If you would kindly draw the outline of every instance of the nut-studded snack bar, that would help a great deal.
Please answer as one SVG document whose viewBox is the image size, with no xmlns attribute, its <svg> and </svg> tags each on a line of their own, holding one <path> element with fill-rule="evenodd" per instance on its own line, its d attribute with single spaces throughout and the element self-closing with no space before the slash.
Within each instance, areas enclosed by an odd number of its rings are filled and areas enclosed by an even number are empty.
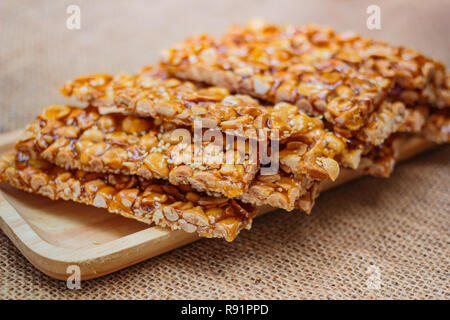
<svg viewBox="0 0 450 320">
<path fill-rule="evenodd" d="M 339 164 L 332 158 L 344 150 L 345 143 L 331 133 L 318 128 L 301 137 L 302 141 L 298 140 L 286 143 L 279 157 L 281 166 L 288 174 L 278 174 L 264 175 L 252 182 L 258 168 L 257 164 L 252 163 L 252 159 L 233 159 L 231 164 L 226 163 L 227 152 L 222 152 L 222 146 L 211 143 L 201 146 L 202 158 L 197 166 L 192 151 L 195 147 L 189 143 L 180 143 L 178 139 L 174 139 L 173 132 L 170 128 L 156 127 L 152 121 L 136 117 L 113 113 L 105 115 L 98 114 L 96 108 L 89 107 L 85 109 L 59 105 L 53 105 L 44 109 L 36 120 L 27 129 L 22 137 L 16 144 L 16 149 L 34 159 L 42 158 L 65 169 L 77 169 L 90 172 L 119 173 L 130 175 L 137 175 L 148 179 L 153 178 L 167 179 L 174 185 L 190 185 L 197 190 L 219 193 L 231 198 L 237 197 L 254 204 L 266 204 L 289 210 L 296 208 L 305 209 L 296 205 L 296 201 L 306 193 L 315 181 L 328 179 L 335 180 L 339 173 Z M 238 143 L 233 156 L 237 155 L 248 156 L 247 144 L 241 149 Z"/>
<path fill-rule="evenodd" d="M 251 184 L 247 192 L 239 197 L 242 201 L 258 206 L 268 205 L 274 208 L 280 208 L 289 211 L 297 209 L 310 213 L 315 201 L 319 194 L 319 185 L 320 181 L 314 181 L 305 176 L 301 177 L 293 177 L 281 172 L 271 175 L 257 175 L 255 179 Z"/>
<path fill-rule="evenodd" d="M 192 83 L 172 78 L 166 79 L 159 73 L 155 73 L 153 67 L 149 67 L 134 75 L 119 75 L 114 77 L 106 74 L 100 74 L 80 77 L 66 84 L 61 91 L 66 96 L 73 96 L 82 101 L 88 102 L 92 105 L 99 107 L 116 106 L 144 117 L 148 117 L 184 126 L 194 126 L 195 121 L 201 122 L 202 126 L 208 128 L 217 128 L 222 131 L 233 132 L 240 129 L 252 129 L 263 130 L 270 138 L 282 140 L 296 134 L 301 134 L 321 124 L 320 119 L 309 117 L 294 106 L 284 103 L 273 106 L 263 106 L 256 100 L 246 95 L 231 95 L 227 89 L 218 87 L 211 87 L 201 88 Z M 277 136 L 271 135 L 273 129 L 277 129 Z"/>
<path fill-rule="evenodd" d="M 96 108 L 90 107 L 84 109 L 61 105 L 51 105 L 43 110 L 38 117 L 27 129 L 16 145 L 17 150 L 28 154 L 33 158 L 42 158 L 66 169 L 78 169 L 91 172 L 118 173 L 129 175 L 136 175 L 149 179 L 153 178 L 167 179 L 174 185 L 189 184 L 199 191 L 208 191 L 234 198 L 244 193 L 257 172 L 259 165 L 246 152 L 245 148 L 235 148 L 223 152 L 223 145 L 218 145 L 214 142 L 205 142 L 194 145 L 190 131 L 173 128 L 170 124 L 156 126 L 152 120 L 115 113 L 101 115 Z M 201 158 L 197 159 L 194 152 L 199 153 Z"/>
<path fill-rule="evenodd" d="M 398 131 L 401 126 L 406 122 L 408 114 L 404 103 L 396 101 L 397 102 L 393 102 L 386 100 L 381 103 L 380 107 L 371 114 L 365 126 L 354 135 L 362 141 L 369 143 L 376 146 L 381 145 L 389 136 Z M 343 130 L 339 131 L 343 134 Z M 348 134 L 349 138 L 352 135 Z M 336 130 L 340 130 L 337 127 Z"/>
<path fill-rule="evenodd" d="M 156 180 L 145 180 L 132 176 L 92 173 L 81 171 L 70 171 L 56 167 L 43 160 L 31 160 L 21 154 L 6 154 L 0 161 L 0 182 L 6 182 L 17 188 L 25 191 L 42 195 L 54 200 L 60 199 L 69 200 L 106 209 L 111 212 L 115 213 L 147 223 L 170 228 L 174 230 L 181 229 L 190 233 L 195 232 L 204 237 L 221 237 L 231 242 L 242 229 L 249 229 L 255 212 L 255 208 L 232 199 L 213 197 L 197 193 L 187 186 L 176 187 L 165 182 Z"/>
<path fill-rule="evenodd" d="M 405 140 L 405 134 L 399 133 L 394 133 L 385 140 L 383 144 L 376 146 L 368 145 L 363 152 L 360 163 L 358 169 L 370 175 L 379 177 L 388 178 L 391 174 L 393 172 L 396 161 L 398 155 L 398 151 L 400 143 Z"/>
<path fill-rule="evenodd" d="M 362 37 L 353 33 L 336 33 L 332 29 L 311 25 L 299 27 L 290 25 L 280 26 L 271 25 L 263 22 L 253 22 L 244 27 L 234 26 L 224 36 L 217 38 L 206 35 L 192 37 L 164 52 L 163 65 L 172 74 L 180 78 L 226 87 L 233 92 L 248 94 L 274 103 L 282 101 L 293 103 L 309 114 L 323 114 L 329 122 L 349 130 L 358 130 L 366 124 L 372 113 L 388 95 L 408 105 L 424 104 L 439 108 L 450 107 L 450 75 L 446 75 L 445 67 L 413 50 L 391 46 L 385 43 Z"/>
<path fill-rule="evenodd" d="M 282 140 L 307 134 L 312 130 L 323 127 L 323 122 L 316 118 L 312 118 L 299 111 L 297 107 L 287 103 L 279 103 L 272 107 L 264 107 L 256 100 L 246 95 L 230 95 L 227 89 L 214 87 L 200 88 L 189 82 L 183 82 L 176 79 L 171 79 L 154 72 L 159 68 L 150 67 L 134 76 L 121 75 L 114 77 L 103 74 L 81 77 L 65 85 L 62 90 L 65 95 L 77 97 L 80 101 L 85 101 L 99 107 L 116 106 L 125 110 L 137 113 L 142 116 L 148 116 L 180 125 L 193 126 L 194 121 L 199 120 L 208 127 L 213 127 L 217 124 L 220 129 L 233 134 L 239 129 L 261 129 L 266 130 L 277 129 L 279 133 L 278 137 Z M 363 142 L 379 145 L 407 119 L 404 103 L 387 100 L 382 103 L 380 108 L 371 114 L 365 127 L 354 133 L 348 130 L 337 127 L 333 128 L 338 135 L 346 139 L 355 134 Z M 340 158 L 344 159 L 341 164 L 355 169 L 359 164 L 358 150 L 345 150 Z M 150 109 L 139 108 L 139 104 L 145 100 L 145 106 L 151 105 Z M 198 115 L 195 110 L 200 106 L 195 103 L 200 103 L 202 110 Z"/>
<path fill-rule="evenodd" d="M 95 108 L 89 107 L 85 109 L 59 105 L 51 105 L 43 110 L 39 116 L 28 128 L 16 146 L 19 151 L 40 155 L 45 159 L 65 168 L 101 172 L 105 171 L 114 173 L 135 174 L 148 178 L 175 178 L 175 173 L 187 170 L 177 168 L 182 165 L 188 165 L 194 160 L 194 156 L 185 158 L 194 148 L 191 144 L 180 140 L 176 130 L 169 124 L 155 125 L 153 121 L 133 116 L 126 116 L 116 113 L 100 115 Z M 324 129 L 319 120 L 302 135 L 298 134 L 286 143 L 281 143 L 281 161 L 287 172 L 301 175 L 306 174 L 317 180 L 336 179 L 338 172 L 337 164 L 331 159 L 346 151 L 344 140 Z M 189 171 L 194 169 L 207 171 L 206 167 L 211 171 L 220 164 L 219 172 L 225 175 L 242 176 L 245 184 L 253 178 L 258 167 L 257 162 L 249 153 L 256 150 L 249 149 L 247 140 L 245 146 L 239 149 L 239 142 L 235 144 L 236 153 L 241 152 L 240 158 L 248 156 L 248 160 L 243 159 L 234 161 L 238 167 L 223 164 L 222 157 L 214 159 L 214 155 L 226 155 L 222 150 L 216 151 L 218 146 L 212 142 L 202 146 L 204 166 L 194 166 Z M 296 149 L 296 156 L 288 163 L 286 155 Z M 209 154 L 212 158 L 211 162 L 204 160 Z M 318 166 L 317 162 L 323 162 L 328 165 Z M 213 179 L 215 185 L 218 179 Z M 223 143 L 227 142 L 225 136 Z M 292 161 L 296 161 L 295 166 Z"/>
</svg>

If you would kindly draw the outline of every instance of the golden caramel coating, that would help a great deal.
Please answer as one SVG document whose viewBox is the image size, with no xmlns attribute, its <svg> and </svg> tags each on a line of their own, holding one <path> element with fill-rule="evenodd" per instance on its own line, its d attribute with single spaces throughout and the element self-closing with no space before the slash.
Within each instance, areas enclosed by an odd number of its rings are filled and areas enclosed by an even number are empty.
<svg viewBox="0 0 450 320">
<path fill-rule="evenodd" d="M 314 128 L 323 126 L 322 121 L 318 118 L 309 117 L 295 106 L 285 103 L 281 103 L 274 106 L 263 106 L 257 100 L 245 95 L 231 95 L 227 89 L 218 87 L 200 88 L 193 83 L 171 78 L 167 79 L 156 76 L 150 71 L 154 69 L 150 67 L 135 75 L 119 75 L 114 77 L 106 74 L 102 74 L 80 77 L 65 85 L 61 91 L 66 96 L 74 96 L 78 99 L 99 107 L 106 107 L 115 106 L 124 110 L 132 112 L 144 117 L 148 117 L 188 127 L 193 127 L 196 121 L 205 128 L 216 128 L 222 131 L 235 132 L 239 130 L 254 129 L 261 130 L 271 138 L 282 140 L 296 134 L 302 134 Z M 274 130 L 278 131 L 275 136 Z"/>
<path fill-rule="evenodd" d="M 380 107 L 371 114 L 365 126 L 357 132 L 356 136 L 362 141 L 368 142 L 374 146 L 380 145 L 392 134 L 398 131 L 401 126 L 406 122 L 408 114 L 404 103 L 400 102 L 383 101 Z"/>
<path fill-rule="evenodd" d="M 41 158 L 68 170 L 80 170 L 92 172 L 135 175 L 148 179 L 156 178 L 169 180 L 174 186 L 189 185 L 199 191 L 224 195 L 230 198 L 238 198 L 250 203 L 261 205 L 265 204 L 288 210 L 299 208 L 296 203 L 311 187 L 314 181 L 329 179 L 335 180 L 339 173 L 339 164 L 332 158 L 344 151 L 345 143 L 330 133 L 325 133 L 323 129 L 316 129 L 303 136 L 298 136 L 296 141 L 286 143 L 275 159 L 286 173 L 280 172 L 272 174 L 270 179 L 258 173 L 261 177 L 255 181 L 260 159 L 251 158 L 248 144 L 235 145 L 232 153 L 225 151 L 220 144 L 204 142 L 199 145 L 202 158 L 196 163 L 196 146 L 190 143 L 181 142 L 170 124 L 163 124 L 156 126 L 152 120 L 115 113 L 100 115 L 95 108 L 89 107 L 85 109 L 59 105 L 51 105 L 43 110 L 39 116 L 27 129 L 20 140 L 16 144 L 16 150 L 35 159 Z M 230 154 L 232 158 L 228 163 Z"/>
<path fill-rule="evenodd" d="M 167 179 L 174 185 L 189 184 L 197 190 L 221 194 L 231 198 L 238 197 L 247 191 L 249 185 L 257 173 L 261 159 L 259 152 L 260 145 L 252 144 L 247 140 L 233 141 L 231 148 L 227 139 L 220 133 L 221 140 L 207 140 L 197 144 L 188 137 L 188 141 L 179 133 L 181 129 L 166 123 L 156 126 L 152 120 L 114 113 L 100 116 L 95 108 L 82 109 L 68 106 L 52 105 L 43 110 L 38 118 L 27 129 L 16 145 L 17 150 L 28 154 L 33 158 L 41 157 L 50 162 L 67 169 L 77 169 L 93 172 L 118 173 L 141 176 L 148 179 L 153 178 Z M 274 149 L 273 161 L 279 161 L 282 169 L 300 179 L 307 177 L 312 180 L 336 179 L 339 173 L 339 164 L 333 159 L 345 151 L 345 142 L 320 127 L 302 135 L 295 136 L 295 141 L 280 145 L 284 148 L 277 154 Z M 191 134 L 186 129 L 182 134 Z"/>
<path fill-rule="evenodd" d="M 255 135 L 238 132 L 246 128 L 248 133 L 253 129 L 278 129 L 280 141 L 288 142 L 281 151 L 279 157 L 281 167 L 288 173 L 293 173 L 301 176 L 305 174 L 320 180 L 329 178 L 334 180 L 339 172 L 338 164 L 333 160 L 338 160 L 343 167 L 358 168 L 363 147 L 350 148 L 344 144 L 348 138 L 357 137 L 361 145 L 368 143 L 380 146 L 385 139 L 399 128 L 406 119 L 406 109 L 404 103 L 385 100 L 378 109 L 372 112 L 365 125 L 355 132 L 338 126 L 333 127 L 334 133 L 327 131 L 320 119 L 307 116 L 295 106 L 281 102 L 272 107 L 261 106 L 257 100 L 245 95 L 230 95 L 227 89 L 215 87 L 199 88 L 192 83 L 159 76 L 155 77 L 154 71 L 159 68 L 149 67 L 136 75 L 132 76 L 121 75 L 114 77 L 104 74 L 81 77 L 66 85 L 62 90 L 65 95 L 78 97 L 81 101 L 86 101 L 97 106 L 110 106 L 115 105 L 126 110 L 149 116 L 179 125 L 193 126 L 194 121 L 199 121 L 198 115 L 206 117 L 201 120 L 202 124 L 206 123 L 213 127 L 219 124 L 220 129 L 237 136 L 254 137 Z M 143 112 L 136 109 L 136 105 L 145 95 L 156 107 L 160 101 L 167 99 L 159 112 Z M 179 106 L 179 110 L 190 111 L 188 116 L 167 110 L 172 108 L 169 100 Z M 199 107 L 190 103 L 196 99 L 202 101 L 202 108 L 206 108 L 207 112 L 199 111 Z M 240 117 L 230 119 L 230 115 Z M 180 169 L 181 175 L 187 171 Z M 205 186 L 199 190 L 209 190 Z M 296 142 L 294 147 L 290 140 Z"/>
<path fill-rule="evenodd" d="M 332 29 L 313 25 L 307 25 L 298 27 L 290 25 L 278 26 L 256 21 L 243 27 L 233 26 L 224 36 L 216 38 L 206 35 L 195 36 L 175 45 L 164 52 L 162 65 L 172 74 L 180 78 L 202 82 L 227 88 L 232 92 L 243 93 L 275 103 L 285 101 L 296 105 L 309 114 L 321 114 L 330 122 L 348 130 L 358 130 L 366 124 L 372 113 L 388 95 L 408 105 L 425 104 L 439 108 L 450 107 L 450 76 L 443 65 L 430 59 L 411 49 L 391 46 L 385 43 L 362 37 L 353 33 L 336 33 Z"/>
<path fill-rule="evenodd" d="M 189 127 L 195 124 L 208 128 L 216 128 L 228 134 L 250 138 L 262 139 L 266 137 L 279 140 L 284 140 L 294 136 L 305 134 L 309 131 L 318 128 L 323 128 L 323 121 L 316 117 L 310 117 L 306 115 L 304 108 L 284 102 L 280 102 L 273 106 L 263 106 L 257 100 L 245 95 L 230 95 L 227 89 L 220 87 L 199 88 L 192 83 L 171 78 L 156 77 L 153 71 L 159 69 L 154 67 L 146 67 L 138 74 L 131 76 L 124 75 L 114 76 L 104 74 L 92 75 L 78 78 L 63 87 L 62 92 L 67 96 L 73 96 L 98 107 L 108 107 L 115 106 L 126 111 L 138 114 L 144 117 L 150 116 L 158 121 L 165 121 Z M 355 136 L 363 141 L 378 145 L 399 127 L 405 119 L 405 107 L 404 103 L 387 100 L 382 102 L 381 107 L 371 113 L 364 126 L 355 131 L 336 126 L 336 130 L 347 137 Z"/>
<path fill-rule="evenodd" d="M 59 105 L 51 105 L 43 110 L 39 116 L 27 129 L 16 145 L 17 150 L 28 154 L 33 158 L 42 158 L 66 169 L 77 169 L 91 172 L 118 173 L 129 175 L 136 175 L 149 179 L 154 178 L 165 179 L 176 185 L 190 185 L 199 191 L 207 191 L 224 195 L 231 199 L 244 193 L 258 171 L 259 165 L 248 154 L 248 150 L 242 148 L 224 151 L 224 144 L 206 141 L 194 145 L 193 137 L 187 129 L 176 129 L 168 123 L 156 126 L 153 120 L 115 113 L 100 115 L 95 108 L 90 107 L 85 109 Z M 195 157 L 200 153 L 200 158 Z"/>
<path fill-rule="evenodd" d="M 315 201 L 319 194 L 319 185 L 320 181 L 313 181 L 305 176 L 301 177 L 293 177 L 282 172 L 271 175 L 258 175 L 251 184 L 247 192 L 238 198 L 245 202 L 250 203 L 256 206 L 268 205 L 275 208 L 280 208 L 289 211 L 297 209 L 310 213 Z"/>
<path fill-rule="evenodd" d="M 166 182 L 158 180 L 145 180 L 132 176 L 92 173 L 77 170 L 71 171 L 56 167 L 43 160 L 31 160 L 25 155 L 19 153 L 5 155 L 0 161 L 0 182 L 6 182 L 19 189 L 45 196 L 53 200 L 61 199 L 73 201 L 106 209 L 110 212 L 119 214 L 146 223 L 169 228 L 173 230 L 180 229 L 191 233 L 195 232 L 204 237 L 217 237 L 232 241 L 242 229 L 249 229 L 255 213 L 255 208 L 235 200 L 208 196 L 202 193 L 198 193 L 187 186 L 176 187 Z"/>
</svg>

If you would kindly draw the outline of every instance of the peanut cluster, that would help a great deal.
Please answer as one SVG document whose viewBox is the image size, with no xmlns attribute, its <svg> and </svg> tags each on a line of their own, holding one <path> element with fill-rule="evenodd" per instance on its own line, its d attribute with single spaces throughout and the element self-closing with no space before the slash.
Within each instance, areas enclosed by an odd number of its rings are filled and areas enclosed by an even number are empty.
<svg viewBox="0 0 450 320">
<path fill-rule="evenodd" d="M 144 117 L 151 117 L 157 120 L 170 122 L 179 125 L 190 127 L 197 123 L 206 128 L 217 128 L 223 131 L 235 133 L 242 129 L 244 135 L 247 129 L 262 130 L 269 138 L 283 140 L 293 135 L 305 133 L 313 128 L 323 125 L 319 118 L 312 118 L 301 112 L 295 106 L 285 103 L 281 103 L 274 106 L 265 106 L 249 96 L 243 95 L 232 95 L 225 87 L 198 87 L 193 83 L 172 78 L 168 79 L 155 77 L 154 73 L 149 73 L 148 68 L 133 76 L 125 75 L 112 76 L 104 74 L 100 74 L 80 77 L 62 87 L 62 93 L 67 96 L 73 96 L 82 101 L 86 101 L 95 106 L 105 107 L 116 106 Z M 273 130 L 277 130 L 277 135 L 273 134 Z"/>
<path fill-rule="evenodd" d="M 169 124 L 156 125 L 152 120 L 115 113 L 100 116 L 96 108 L 90 107 L 86 109 L 59 105 L 53 105 L 44 109 L 38 118 L 27 129 L 22 137 L 16 145 L 17 150 L 29 154 L 35 159 L 41 157 L 61 167 L 68 169 L 78 169 L 91 172 L 121 173 L 127 175 L 137 175 L 147 179 L 156 178 L 169 180 L 174 185 L 190 184 L 200 191 L 207 191 L 224 195 L 231 198 L 237 197 L 243 193 L 256 174 L 259 166 L 247 153 L 245 148 L 224 151 L 223 146 L 208 141 L 195 145 L 180 139 L 184 137 L 177 134 L 177 129 Z M 194 152 L 197 147 L 202 157 L 197 163 Z M 225 162 L 231 157 L 231 163 Z M 180 133 L 191 133 L 187 130 Z"/>
<path fill-rule="evenodd" d="M 287 142 L 274 159 L 279 161 L 286 175 L 275 174 L 262 176 L 254 180 L 259 167 L 258 158 L 249 157 L 252 151 L 247 144 L 237 144 L 233 150 L 223 150 L 223 146 L 214 142 L 201 142 L 199 152 L 203 154 L 200 163 L 195 162 L 195 145 L 179 140 L 172 125 L 165 123 L 158 126 L 151 120 L 115 113 L 100 115 L 96 108 L 90 107 L 86 109 L 59 105 L 51 105 L 42 111 L 40 115 L 27 129 L 16 145 L 16 149 L 34 159 L 42 158 L 63 168 L 96 172 L 135 175 L 148 179 L 155 178 L 165 179 L 174 185 L 189 185 L 197 190 L 241 199 L 246 202 L 259 205 L 266 204 L 292 211 L 298 199 L 308 191 L 312 184 L 303 181 L 335 180 L 339 173 L 339 164 L 332 158 L 344 151 L 345 145 L 342 140 L 320 128 L 312 130 L 295 141 Z M 231 152 L 232 163 L 227 163 Z"/>
<path fill-rule="evenodd" d="M 180 186 L 176 187 L 164 181 L 140 179 L 133 176 L 93 173 L 78 170 L 72 171 L 56 167 L 43 160 L 33 160 L 20 153 L 13 153 L 5 155 L 0 161 L 0 179 L 7 182 L 16 187 L 29 192 L 40 194 L 54 200 L 60 199 L 69 200 L 106 209 L 111 212 L 130 217 L 149 224 L 153 223 L 163 227 L 169 227 L 173 230 L 180 229 L 190 233 L 195 232 L 204 237 L 221 237 L 231 242 L 243 228 L 250 228 L 255 209 L 236 200 L 220 197 L 212 197 L 205 194 L 195 192 L 188 186 Z"/>
<path fill-rule="evenodd" d="M 280 26 L 271 25 L 263 22 L 253 22 L 244 27 L 234 26 L 224 36 L 217 38 L 206 35 L 192 37 L 163 52 L 163 64 L 170 73 L 182 78 L 225 87 L 234 92 L 245 93 L 273 102 L 286 101 L 295 104 L 307 113 L 324 115 L 327 121 L 352 131 L 358 130 L 366 124 L 371 114 L 388 95 L 408 105 L 427 104 L 439 108 L 450 107 L 450 75 L 446 74 L 445 67 L 441 64 L 425 57 L 414 50 L 391 46 L 385 43 L 362 37 L 353 33 L 336 33 L 332 29 L 311 25 L 298 27 L 290 25 Z"/>
</svg>

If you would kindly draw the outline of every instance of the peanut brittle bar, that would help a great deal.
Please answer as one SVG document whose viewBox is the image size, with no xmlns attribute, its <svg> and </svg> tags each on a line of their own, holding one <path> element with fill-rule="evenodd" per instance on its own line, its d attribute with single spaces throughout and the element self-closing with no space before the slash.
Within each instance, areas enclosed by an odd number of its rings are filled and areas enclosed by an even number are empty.
<svg viewBox="0 0 450 320">
<path fill-rule="evenodd" d="M 195 36 L 175 45 L 164 53 L 162 65 L 172 74 L 181 78 L 224 87 L 233 92 L 248 94 L 274 103 L 282 101 L 293 103 L 309 114 L 322 114 L 330 122 L 348 130 L 358 130 L 366 124 L 372 113 L 388 95 L 408 105 L 424 104 L 439 108 L 450 107 L 450 78 L 442 64 L 425 57 L 414 50 L 391 46 L 385 43 L 362 37 L 353 33 L 336 33 L 332 29 L 311 25 L 299 27 L 290 25 L 280 26 L 271 25 L 263 22 L 253 22 L 244 27 L 234 26 L 224 36 L 217 38 L 206 35 Z"/>
<path fill-rule="evenodd" d="M 376 146 L 368 145 L 363 152 L 360 163 L 358 169 L 364 172 L 373 176 L 387 178 L 390 176 L 394 169 L 396 163 L 396 159 L 398 155 L 398 151 L 400 143 L 405 139 L 405 135 L 400 133 L 394 133 L 385 140 L 383 144 Z"/>
<path fill-rule="evenodd" d="M 84 109 L 58 105 L 51 105 L 43 110 L 39 116 L 27 129 L 20 140 L 16 144 L 16 150 L 34 159 L 42 158 L 67 170 L 77 169 L 82 171 L 136 175 L 147 179 L 156 178 L 167 179 L 174 185 L 191 185 L 194 189 L 214 194 L 221 194 L 232 198 L 237 197 L 251 203 L 260 205 L 265 204 L 288 210 L 299 208 L 309 212 L 310 208 L 296 205 L 300 197 L 304 196 L 315 182 L 327 179 L 335 180 L 339 173 L 339 164 L 331 158 L 342 152 L 345 146 L 343 141 L 330 133 L 318 128 L 301 137 L 303 141 L 288 142 L 273 161 L 280 161 L 281 166 L 287 173 L 264 174 L 255 181 L 253 179 L 259 165 L 252 164 L 254 159 L 245 159 L 249 152 L 247 144 L 241 149 L 238 143 L 234 155 L 239 154 L 242 159 L 232 159 L 231 163 L 227 163 L 227 151 L 222 152 L 222 146 L 212 143 L 202 146 L 203 157 L 197 164 L 191 151 L 196 148 L 189 143 L 180 143 L 178 139 L 173 139 L 173 129 L 157 126 L 150 120 L 115 113 L 104 115 L 98 114 L 97 109 L 90 107 Z"/>
<path fill-rule="evenodd" d="M 365 126 L 354 135 L 362 141 L 369 143 L 376 146 L 381 145 L 389 136 L 398 131 L 401 126 L 407 121 L 407 109 L 402 102 L 393 102 L 386 100 L 381 103 L 380 107 L 371 114 Z"/>
<path fill-rule="evenodd" d="M 106 74 L 102 74 L 80 77 L 62 87 L 63 94 L 67 96 L 74 96 L 83 101 L 88 102 L 98 107 L 117 106 L 121 109 L 146 117 L 150 116 L 158 120 L 168 121 L 178 125 L 193 126 L 195 121 L 199 121 L 203 126 L 211 128 L 215 127 L 230 134 L 252 138 L 256 135 L 240 131 L 247 129 L 263 130 L 264 134 L 270 133 L 269 138 L 283 140 L 295 135 L 302 134 L 310 129 L 321 125 L 321 121 L 317 118 L 307 116 L 296 106 L 286 103 L 278 103 L 273 106 L 265 106 L 249 96 L 243 95 L 230 95 L 227 89 L 218 87 L 199 88 L 190 82 L 185 82 L 164 76 L 154 70 L 162 70 L 157 67 L 147 67 L 134 76 L 121 75 L 114 77 Z M 365 126 L 355 132 L 342 128 L 336 127 L 336 131 L 347 136 L 354 135 L 365 141 L 378 145 L 399 127 L 405 119 L 405 106 L 402 102 L 383 101 L 379 109 L 372 112 Z M 278 131 L 275 136 L 273 128 Z"/>
<path fill-rule="evenodd" d="M 231 147 L 226 137 L 212 142 L 208 140 L 198 143 L 198 150 L 190 138 L 180 141 L 179 128 L 174 129 L 170 124 L 156 126 L 152 120 L 114 113 L 101 116 L 94 107 L 83 109 L 67 106 L 53 105 L 43 110 L 39 116 L 28 128 L 16 145 L 16 149 L 33 157 L 41 157 L 63 168 L 99 172 L 134 174 L 147 178 L 157 178 L 168 179 L 173 185 L 190 184 L 199 191 L 217 192 L 230 197 L 236 197 L 246 191 L 248 185 L 255 176 L 261 161 L 261 147 L 266 144 L 256 145 L 244 140 L 235 141 L 233 137 Z M 345 151 L 345 141 L 319 126 L 304 134 L 291 137 L 294 141 L 280 144 L 281 151 L 270 150 L 271 155 L 269 160 L 280 161 L 281 166 L 285 171 L 301 178 L 305 175 L 313 180 L 336 179 L 339 173 L 339 166 L 334 158 Z M 198 152 L 201 159 L 195 159 Z"/>
<path fill-rule="evenodd" d="M 297 209 L 310 213 L 315 201 L 319 194 L 319 187 L 320 181 L 316 181 L 312 180 L 306 176 L 300 177 L 293 177 L 281 171 L 272 175 L 258 175 L 249 187 L 248 191 L 238 198 L 244 202 L 259 206 L 267 205 L 276 208 L 280 208 L 289 211 Z"/>
<path fill-rule="evenodd" d="M 309 117 L 294 106 L 284 103 L 269 107 L 260 104 L 257 100 L 245 95 L 231 95 L 227 89 L 218 87 L 212 87 L 200 88 L 193 83 L 171 78 L 167 79 L 157 72 L 155 76 L 154 68 L 149 67 L 134 75 L 119 75 L 114 77 L 106 74 L 100 74 L 80 77 L 66 84 L 61 90 L 64 95 L 69 97 L 74 96 L 78 99 L 99 107 L 115 106 L 124 110 L 132 112 L 144 117 L 151 117 L 155 119 L 189 127 L 197 121 L 207 128 L 217 128 L 223 131 L 231 132 L 246 128 L 262 130 L 271 138 L 282 140 L 296 134 L 301 134 L 311 129 L 321 125 L 321 119 Z M 278 135 L 271 134 L 275 128 Z"/>
<path fill-rule="evenodd" d="M 219 197 L 213 197 L 197 193 L 187 186 L 176 187 L 166 182 L 158 180 L 145 180 L 132 176 L 92 173 L 77 170 L 71 171 L 56 167 L 43 160 L 31 160 L 25 155 L 18 153 L 5 155 L 0 161 L 0 182 L 6 182 L 17 188 L 25 191 L 42 195 L 54 200 L 60 199 L 73 201 L 106 209 L 110 212 L 119 214 L 149 224 L 165 227 L 169 227 L 173 230 L 180 229 L 191 233 L 196 232 L 203 237 L 217 237 L 232 241 L 242 229 L 250 229 L 252 220 L 256 212 L 254 207 L 236 200 Z"/>
<path fill-rule="evenodd" d="M 33 158 L 42 158 L 66 169 L 77 169 L 92 172 L 117 173 L 140 176 L 149 179 L 153 178 L 166 179 L 175 185 L 190 184 L 197 190 L 217 193 L 233 198 L 245 192 L 258 170 L 257 159 L 253 159 L 244 148 L 235 148 L 224 152 L 222 144 L 214 142 L 201 142 L 197 144 L 191 139 L 190 131 L 163 125 L 156 126 L 154 121 L 133 116 L 126 116 L 116 113 L 100 115 L 96 108 L 90 107 L 85 109 L 59 105 L 51 105 L 43 110 L 39 116 L 27 129 L 16 145 L 17 150 L 28 154 Z M 200 159 L 196 159 L 197 151 L 200 155 Z"/>
<path fill-rule="evenodd" d="M 268 205 L 277 208 L 281 208 L 288 211 L 299 209 L 309 214 L 319 193 L 319 187 L 325 176 L 330 177 L 336 169 L 335 178 L 339 174 L 339 167 L 332 163 L 326 163 L 332 158 L 317 158 L 316 162 L 321 164 L 314 175 L 312 166 L 308 175 L 292 174 L 291 169 L 297 166 L 305 166 L 304 162 L 298 158 L 298 153 L 305 149 L 300 141 L 291 141 L 286 144 L 279 156 L 281 169 L 278 173 L 271 175 L 257 175 L 250 185 L 248 191 L 239 197 L 242 201 L 250 203 L 256 206 Z M 353 149 L 353 153 L 349 152 L 345 153 L 346 159 L 339 157 L 341 163 L 347 162 L 347 166 L 377 177 L 389 177 L 394 168 L 398 151 L 398 147 L 405 137 L 405 134 L 393 133 L 380 145 L 376 146 L 369 144 L 357 144 Z M 340 140 L 325 140 L 317 144 L 318 148 L 322 148 L 326 145 L 333 150 L 339 150 Z M 324 172 L 320 168 L 328 166 L 329 173 Z M 313 175 L 317 180 L 312 179 Z"/>
</svg>

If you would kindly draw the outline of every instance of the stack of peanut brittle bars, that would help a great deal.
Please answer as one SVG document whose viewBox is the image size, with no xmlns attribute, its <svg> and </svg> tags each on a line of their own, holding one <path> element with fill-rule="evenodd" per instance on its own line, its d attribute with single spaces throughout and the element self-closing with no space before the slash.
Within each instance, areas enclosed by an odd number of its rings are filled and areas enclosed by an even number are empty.
<svg viewBox="0 0 450 320">
<path fill-rule="evenodd" d="M 401 141 L 419 136 L 437 143 L 448 143 L 450 136 L 450 76 L 443 65 L 411 49 L 393 46 L 351 33 L 337 33 L 331 29 L 312 25 L 298 26 L 277 26 L 254 20 L 245 26 L 233 26 L 221 38 L 202 35 L 189 38 L 165 51 L 160 62 L 133 75 L 98 74 L 80 77 L 64 85 L 61 91 L 66 97 L 73 97 L 86 104 L 84 108 L 66 105 L 52 105 L 44 109 L 28 127 L 15 147 L 15 152 L 4 155 L 0 163 L 0 180 L 18 188 L 54 199 L 64 199 L 98 207 L 147 223 L 198 234 L 204 237 L 221 237 L 231 242 L 243 228 L 249 229 L 259 207 L 268 206 L 289 211 L 296 209 L 309 213 L 324 181 L 337 179 L 343 168 L 383 177 L 391 175 Z"/>
</svg>

